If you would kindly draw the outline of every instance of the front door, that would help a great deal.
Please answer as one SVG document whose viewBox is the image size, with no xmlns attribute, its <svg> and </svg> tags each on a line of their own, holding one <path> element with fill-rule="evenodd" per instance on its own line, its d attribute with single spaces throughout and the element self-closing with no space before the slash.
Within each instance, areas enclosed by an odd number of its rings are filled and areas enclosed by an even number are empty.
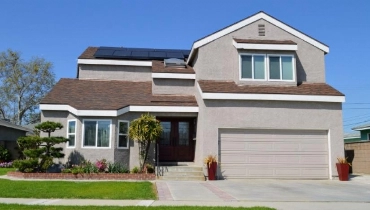
<svg viewBox="0 0 370 210">
<path fill-rule="evenodd" d="M 173 119 L 170 118 L 166 119 L 159 119 L 161 123 L 163 129 L 162 134 L 159 140 L 159 161 L 193 161 L 194 157 L 194 151 L 195 145 L 193 139 L 193 135 L 194 119 L 187 118 L 179 119 Z"/>
</svg>

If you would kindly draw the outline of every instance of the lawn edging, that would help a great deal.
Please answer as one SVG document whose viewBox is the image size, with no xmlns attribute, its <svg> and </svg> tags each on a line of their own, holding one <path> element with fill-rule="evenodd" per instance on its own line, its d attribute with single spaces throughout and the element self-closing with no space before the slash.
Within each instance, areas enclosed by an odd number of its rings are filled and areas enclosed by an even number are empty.
<svg viewBox="0 0 370 210">
<path fill-rule="evenodd" d="M 143 174 L 139 173 L 135 174 L 121 173 L 99 173 L 83 174 L 79 174 L 75 175 L 71 173 L 32 173 L 12 172 L 8 172 L 7 175 L 8 176 L 19 178 L 28 179 L 58 179 L 79 180 L 155 180 L 156 178 L 155 174 Z"/>
</svg>

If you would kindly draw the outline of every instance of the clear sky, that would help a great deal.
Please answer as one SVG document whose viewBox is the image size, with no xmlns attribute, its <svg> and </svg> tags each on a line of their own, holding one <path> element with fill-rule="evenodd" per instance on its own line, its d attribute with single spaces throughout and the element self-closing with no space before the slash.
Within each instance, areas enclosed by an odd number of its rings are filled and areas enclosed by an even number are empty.
<svg viewBox="0 0 370 210">
<path fill-rule="evenodd" d="M 57 78 L 76 78 L 77 58 L 88 46 L 115 46 L 157 48 L 190 49 L 194 41 L 255 13 L 262 10 L 278 19 L 327 44 L 330 48 L 330 53 L 326 55 L 326 78 L 328 83 L 342 92 L 346 95 L 346 102 L 343 106 L 343 118 L 346 133 L 356 124 L 370 123 L 370 0 L 364 0 L 351 1 L 345 0 L 313 0 L 309 1 L 293 0 L 227 0 L 223 1 L 217 0 L 188 0 L 184 1 L 166 0 L 135 0 L 130 1 L 120 0 L 113 1 L 75 0 L 62 1 L 38 0 L 2 0 L 0 4 L 0 51 L 4 51 L 9 48 L 22 52 L 23 59 L 28 59 L 33 56 L 43 57 L 54 64 L 54 68 Z"/>
</svg>

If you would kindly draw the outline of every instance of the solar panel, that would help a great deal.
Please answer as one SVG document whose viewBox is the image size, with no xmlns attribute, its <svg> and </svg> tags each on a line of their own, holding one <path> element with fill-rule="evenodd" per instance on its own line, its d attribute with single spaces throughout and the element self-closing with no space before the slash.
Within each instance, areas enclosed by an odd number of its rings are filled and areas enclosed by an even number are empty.
<svg viewBox="0 0 370 210">
<path fill-rule="evenodd" d="M 104 58 L 121 59 L 154 60 L 162 60 L 170 58 L 174 58 L 183 59 L 188 57 L 190 52 L 189 50 L 173 49 L 161 49 L 139 48 L 133 48 L 113 47 L 99 47 L 95 54 L 94 55 L 95 58 Z"/>
</svg>

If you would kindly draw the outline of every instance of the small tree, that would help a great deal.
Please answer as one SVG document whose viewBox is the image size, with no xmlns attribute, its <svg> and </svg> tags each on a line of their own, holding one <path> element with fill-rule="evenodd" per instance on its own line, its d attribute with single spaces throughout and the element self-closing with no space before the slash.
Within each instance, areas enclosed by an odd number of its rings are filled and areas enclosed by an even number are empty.
<svg viewBox="0 0 370 210">
<path fill-rule="evenodd" d="M 152 115 L 148 114 L 144 114 L 139 118 L 131 122 L 129 129 L 129 137 L 139 143 L 139 149 L 140 165 L 141 171 L 143 171 L 145 164 L 147 160 L 150 147 L 151 143 L 152 142 L 156 141 L 160 136 L 162 131 L 162 127 L 159 121 Z"/>
<path fill-rule="evenodd" d="M 21 151 L 22 151 L 24 158 L 23 160 L 18 160 L 14 162 L 15 167 L 17 167 L 20 171 L 24 172 L 41 171 L 45 172 L 53 163 L 53 158 L 60 158 L 64 157 L 61 147 L 53 147 L 57 144 L 64 143 L 68 141 L 68 139 L 61 137 L 51 137 L 51 133 L 63 128 L 62 124 L 54 122 L 46 121 L 34 127 L 38 130 L 48 133 L 48 137 L 30 136 L 20 137 L 17 142 Z"/>
</svg>

